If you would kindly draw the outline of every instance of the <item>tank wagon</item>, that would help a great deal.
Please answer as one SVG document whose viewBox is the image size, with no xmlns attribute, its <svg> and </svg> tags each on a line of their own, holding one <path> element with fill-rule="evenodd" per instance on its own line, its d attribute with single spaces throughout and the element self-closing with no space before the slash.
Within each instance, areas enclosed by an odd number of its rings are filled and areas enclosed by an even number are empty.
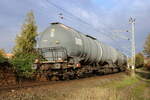
<svg viewBox="0 0 150 100">
<path fill-rule="evenodd" d="M 45 31 L 40 34 L 39 33 L 37 44 L 37 49 L 45 59 L 45 61 L 43 61 L 37 60 L 35 64 L 37 64 L 38 69 L 42 70 L 47 73 L 46 76 L 50 79 L 54 77 L 61 79 L 71 78 L 80 77 L 91 74 L 104 74 L 117 72 L 125 70 L 127 62 L 127 59 L 125 55 L 118 51 L 114 48 L 107 45 L 99 41 L 95 38 L 91 36 L 87 35 L 84 34 L 80 32 L 61 23 L 51 23 L 50 27 L 48 27 Z"/>
</svg>

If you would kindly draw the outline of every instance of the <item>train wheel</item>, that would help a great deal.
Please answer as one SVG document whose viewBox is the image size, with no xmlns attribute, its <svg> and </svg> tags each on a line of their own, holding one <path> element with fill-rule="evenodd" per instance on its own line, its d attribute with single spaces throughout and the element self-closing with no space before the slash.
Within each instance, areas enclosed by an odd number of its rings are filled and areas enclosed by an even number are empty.
<svg viewBox="0 0 150 100">
<path fill-rule="evenodd" d="M 55 75 L 50 77 L 52 78 L 50 80 L 54 81 L 58 81 L 59 79 L 59 77 Z"/>
<path fill-rule="evenodd" d="M 72 69 L 70 72 L 69 79 L 74 79 L 75 73 Z"/>
<path fill-rule="evenodd" d="M 67 72 L 65 73 L 62 74 L 64 75 L 61 75 L 60 79 L 63 80 L 69 80 L 70 78 L 69 73 Z"/>
<path fill-rule="evenodd" d="M 36 76 L 36 80 L 41 81 L 48 81 L 47 76 L 46 74 L 42 73 L 38 73 Z"/>
</svg>

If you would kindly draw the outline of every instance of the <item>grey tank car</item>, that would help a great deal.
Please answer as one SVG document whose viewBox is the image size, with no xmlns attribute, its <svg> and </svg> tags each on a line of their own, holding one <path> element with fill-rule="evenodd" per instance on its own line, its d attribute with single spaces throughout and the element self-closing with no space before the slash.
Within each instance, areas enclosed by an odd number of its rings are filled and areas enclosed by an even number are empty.
<svg viewBox="0 0 150 100">
<path fill-rule="evenodd" d="M 40 62 L 41 67 L 45 67 L 43 69 L 52 71 L 50 72 L 49 77 L 54 76 L 58 76 L 62 78 L 63 78 L 69 75 L 66 75 L 64 71 L 61 70 L 69 70 L 67 73 L 73 74 L 73 78 L 76 74 L 76 76 L 80 76 L 84 74 L 85 73 L 101 73 L 101 74 L 117 72 L 125 70 L 127 62 L 127 59 L 125 55 L 110 46 L 107 45 L 99 41 L 95 38 L 91 36 L 87 35 L 84 34 L 78 31 L 63 24 L 59 23 L 51 23 L 51 26 L 49 27 L 43 32 L 39 34 L 37 44 L 37 48 L 38 50 L 46 60 L 42 62 Z M 59 75 L 53 75 L 54 72 L 58 74 Z M 53 73 L 52 70 L 54 71 Z"/>
</svg>

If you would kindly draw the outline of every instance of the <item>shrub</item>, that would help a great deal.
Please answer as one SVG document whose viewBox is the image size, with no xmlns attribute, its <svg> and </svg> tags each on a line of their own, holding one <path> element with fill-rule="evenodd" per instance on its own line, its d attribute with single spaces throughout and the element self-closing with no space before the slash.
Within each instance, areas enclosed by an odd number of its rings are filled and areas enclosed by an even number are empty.
<svg viewBox="0 0 150 100">
<path fill-rule="evenodd" d="M 135 57 L 135 67 L 138 68 L 145 66 L 144 65 L 144 57 L 142 53 L 137 53 Z M 129 58 L 128 60 L 128 64 L 132 65 L 132 58 Z"/>
<path fill-rule="evenodd" d="M 6 62 L 8 62 L 8 61 L 4 56 L 0 54 L 0 64 L 2 64 Z"/>
<path fill-rule="evenodd" d="M 144 65 L 144 69 L 150 71 L 150 63 L 148 63 Z"/>
<path fill-rule="evenodd" d="M 143 67 L 144 65 L 144 57 L 142 53 L 138 53 L 137 55 L 136 53 L 136 57 L 135 64 L 136 68 Z"/>
<path fill-rule="evenodd" d="M 19 54 L 13 58 L 11 62 L 15 69 L 16 69 L 17 73 L 20 77 L 24 77 L 27 78 L 32 77 L 32 74 L 34 71 L 32 68 L 34 61 L 38 56 L 37 54 L 33 54 L 27 53 L 29 54 L 20 54 L 19 56 Z"/>
</svg>

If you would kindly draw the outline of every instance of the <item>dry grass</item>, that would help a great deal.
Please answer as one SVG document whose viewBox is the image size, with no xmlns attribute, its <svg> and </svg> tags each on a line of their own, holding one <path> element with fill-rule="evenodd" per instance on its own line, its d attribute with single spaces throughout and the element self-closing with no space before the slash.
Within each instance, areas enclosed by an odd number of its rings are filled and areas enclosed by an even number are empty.
<svg viewBox="0 0 150 100">
<path fill-rule="evenodd" d="M 96 87 L 90 88 L 83 88 L 75 92 L 71 93 L 70 92 L 69 98 L 65 99 L 68 100 L 150 100 L 150 89 L 147 84 L 147 83 L 142 82 L 140 81 L 135 78 L 126 77 L 124 80 L 116 82 L 117 81 L 110 83 L 106 84 L 103 86 Z"/>
<path fill-rule="evenodd" d="M 21 91 L 16 91 L 12 93 L 9 94 L 9 97 L 5 97 L 2 99 L 1 100 L 41 100 L 150 100 L 150 85 L 135 78 L 127 77 L 126 77 L 122 80 L 114 80 L 110 81 L 110 80 L 106 82 L 107 81 L 101 83 L 100 81 L 93 81 L 88 83 L 87 82 L 85 87 L 85 83 L 78 84 L 77 83 L 69 85 L 69 84 L 64 87 L 49 88 L 30 89 Z"/>
<path fill-rule="evenodd" d="M 105 88 L 101 88 L 97 87 L 95 88 L 87 88 L 79 90 L 74 93 L 71 93 L 68 98 L 65 99 L 67 100 L 120 100 L 120 92 L 119 95 L 116 89 Z"/>
</svg>

